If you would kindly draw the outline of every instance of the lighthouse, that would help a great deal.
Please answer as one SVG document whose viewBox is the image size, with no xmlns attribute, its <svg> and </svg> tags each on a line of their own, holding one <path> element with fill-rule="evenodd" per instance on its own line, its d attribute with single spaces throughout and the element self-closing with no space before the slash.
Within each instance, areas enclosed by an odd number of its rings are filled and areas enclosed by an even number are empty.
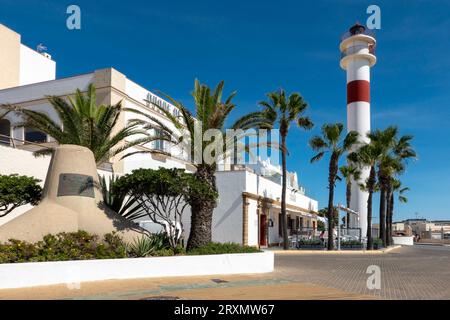
<svg viewBox="0 0 450 320">
<path fill-rule="evenodd" d="M 375 65 L 376 61 L 375 50 L 376 40 L 372 32 L 362 25 L 357 23 L 353 26 L 342 36 L 340 46 L 341 56 L 340 65 L 342 69 L 346 70 L 347 76 L 347 132 L 354 131 L 359 132 L 360 142 L 368 142 L 367 134 L 370 130 L 370 68 Z M 362 237 L 366 237 L 367 231 L 367 207 L 368 193 L 360 189 L 357 181 L 353 181 L 352 188 L 351 209 L 359 213 L 359 217 L 352 217 L 350 224 L 351 227 L 357 227 L 361 228 Z M 365 167 L 361 173 L 361 180 L 358 182 L 363 182 L 368 178 L 370 169 Z"/>
</svg>

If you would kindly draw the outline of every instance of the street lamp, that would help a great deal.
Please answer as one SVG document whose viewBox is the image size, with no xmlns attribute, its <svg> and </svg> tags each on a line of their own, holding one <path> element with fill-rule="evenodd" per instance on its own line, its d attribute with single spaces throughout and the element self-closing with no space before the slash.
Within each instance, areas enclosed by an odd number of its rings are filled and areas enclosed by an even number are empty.
<svg viewBox="0 0 450 320">
<path fill-rule="evenodd" d="M 339 212 L 342 211 L 343 211 L 350 214 L 356 215 L 356 216 L 359 221 L 359 213 L 339 204 L 338 203 L 337 209 L 338 207 L 338 238 L 337 249 L 339 252 L 341 242 L 340 235 L 341 231 L 340 230 L 340 219 Z M 361 228 L 360 230 L 360 241 L 361 239 Z M 347 225 L 348 227 L 348 221 L 346 221 Z"/>
</svg>

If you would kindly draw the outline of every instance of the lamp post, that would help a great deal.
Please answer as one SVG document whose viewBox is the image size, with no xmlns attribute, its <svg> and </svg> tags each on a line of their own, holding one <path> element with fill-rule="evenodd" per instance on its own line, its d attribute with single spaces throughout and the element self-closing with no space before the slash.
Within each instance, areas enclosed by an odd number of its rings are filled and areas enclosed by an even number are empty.
<svg viewBox="0 0 450 320">
<path fill-rule="evenodd" d="M 341 247 L 341 241 L 340 237 L 341 233 L 340 222 L 340 217 L 339 212 L 341 211 L 345 211 L 343 212 L 348 213 L 354 215 L 359 219 L 359 213 L 341 205 L 342 204 L 338 204 L 337 209 L 338 207 L 338 237 L 337 250 L 340 251 Z M 361 239 L 361 228 L 360 230 L 360 241 Z M 348 222 L 349 221 L 345 222 L 348 223 Z"/>
</svg>

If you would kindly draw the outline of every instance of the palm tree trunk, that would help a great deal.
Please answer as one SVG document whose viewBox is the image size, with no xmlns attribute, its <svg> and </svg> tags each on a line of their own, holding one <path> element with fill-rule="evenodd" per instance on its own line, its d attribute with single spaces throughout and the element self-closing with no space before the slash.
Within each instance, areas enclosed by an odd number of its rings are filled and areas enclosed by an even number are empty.
<svg viewBox="0 0 450 320">
<path fill-rule="evenodd" d="M 389 246 L 391 242 L 392 226 L 392 224 L 390 214 L 390 209 L 391 191 L 389 185 L 388 185 L 386 189 L 386 234 L 386 246 Z"/>
<path fill-rule="evenodd" d="M 389 209 L 388 213 L 389 217 L 389 243 L 390 245 L 393 244 L 392 235 L 392 226 L 394 210 L 394 194 L 392 190 L 391 189 L 389 200 Z"/>
<path fill-rule="evenodd" d="M 380 187 L 380 200 L 379 215 L 379 219 L 380 237 L 384 246 L 386 246 L 386 195 L 386 191 L 384 187 Z"/>
<path fill-rule="evenodd" d="M 372 226 L 372 201 L 375 183 L 375 169 L 372 165 L 370 172 L 368 183 L 368 194 L 369 192 L 367 207 L 367 250 L 373 250 Z"/>
<path fill-rule="evenodd" d="M 350 208 L 351 202 L 351 182 L 350 180 L 346 182 L 346 204 L 347 208 Z M 347 229 L 349 229 L 350 221 L 350 213 L 347 212 Z"/>
<path fill-rule="evenodd" d="M 199 194 L 196 198 L 192 199 L 190 204 L 191 208 L 191 225 L 189 237 L 187 245 L 187 250 L 191 250 L 191 249 L 206 245 L 208 243 L 212 241 L 212 220 L 214 208 L 216 207 L 216 200 L 214 199 L 206 198 Z M 210 166 L 202 165 L 197 168 L 195 176 L 201 181 L 209 185 L 213 190 L 217 190 L 215 178 L 215 168 Z"/>
<path fill-rule="evenodd" d="M 286 198 L 287 180 L 286 173 L 287 175 L 286 160 L 286 135 L 281 134 L 281 138 L 282 158 L 282 184 L 281 207 L 281 216 L 282 220 L 281 222 L 283 241 L 283 250 L 289 250 L 288 233 L 287 223 L 286 202 Z"/>
<path fill-rule="evenodd" d="M 327 250 L 334 250 L 334 215 L 335 211 L 334 204 L 334 188 L 337 171 L 337 156 L 333 153 L 330 159 L 329 170 L 329 194 L 327 218 L 328 218 L 328 245 Z M 339 220 L 338 222 L 338 228 L 339 226 Z"/>
</svg>

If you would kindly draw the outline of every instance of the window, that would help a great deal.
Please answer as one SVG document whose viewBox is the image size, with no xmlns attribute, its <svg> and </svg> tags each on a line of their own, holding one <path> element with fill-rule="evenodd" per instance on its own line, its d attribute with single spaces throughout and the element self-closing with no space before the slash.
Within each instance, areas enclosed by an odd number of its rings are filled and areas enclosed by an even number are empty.
<svg viewBox="0 0 450 320">
<path fill-rule="evenodd" d="M 36 129 L 32 128 L 25 128 L 25 141 L 28 142 L 40 143 L 47 142 L 47 135 L 44 133 Z"/>
<path fill-rule="evenodd" d="M 0 120 L 0 144 L 10 144 L 11 128 L 10 122 L 8 120 L 4 119 Z"/>
<path fill-rule="evenodd" d="M 155 140 L 154 143 L 154 149 L 162 151 L 165 151 L 165 141 L 163 140 Z M 155 129 L 155 135 L 157 136 L 161 136 L 165 133 L 161 130 L 157 129 Z"/>
</svg>

